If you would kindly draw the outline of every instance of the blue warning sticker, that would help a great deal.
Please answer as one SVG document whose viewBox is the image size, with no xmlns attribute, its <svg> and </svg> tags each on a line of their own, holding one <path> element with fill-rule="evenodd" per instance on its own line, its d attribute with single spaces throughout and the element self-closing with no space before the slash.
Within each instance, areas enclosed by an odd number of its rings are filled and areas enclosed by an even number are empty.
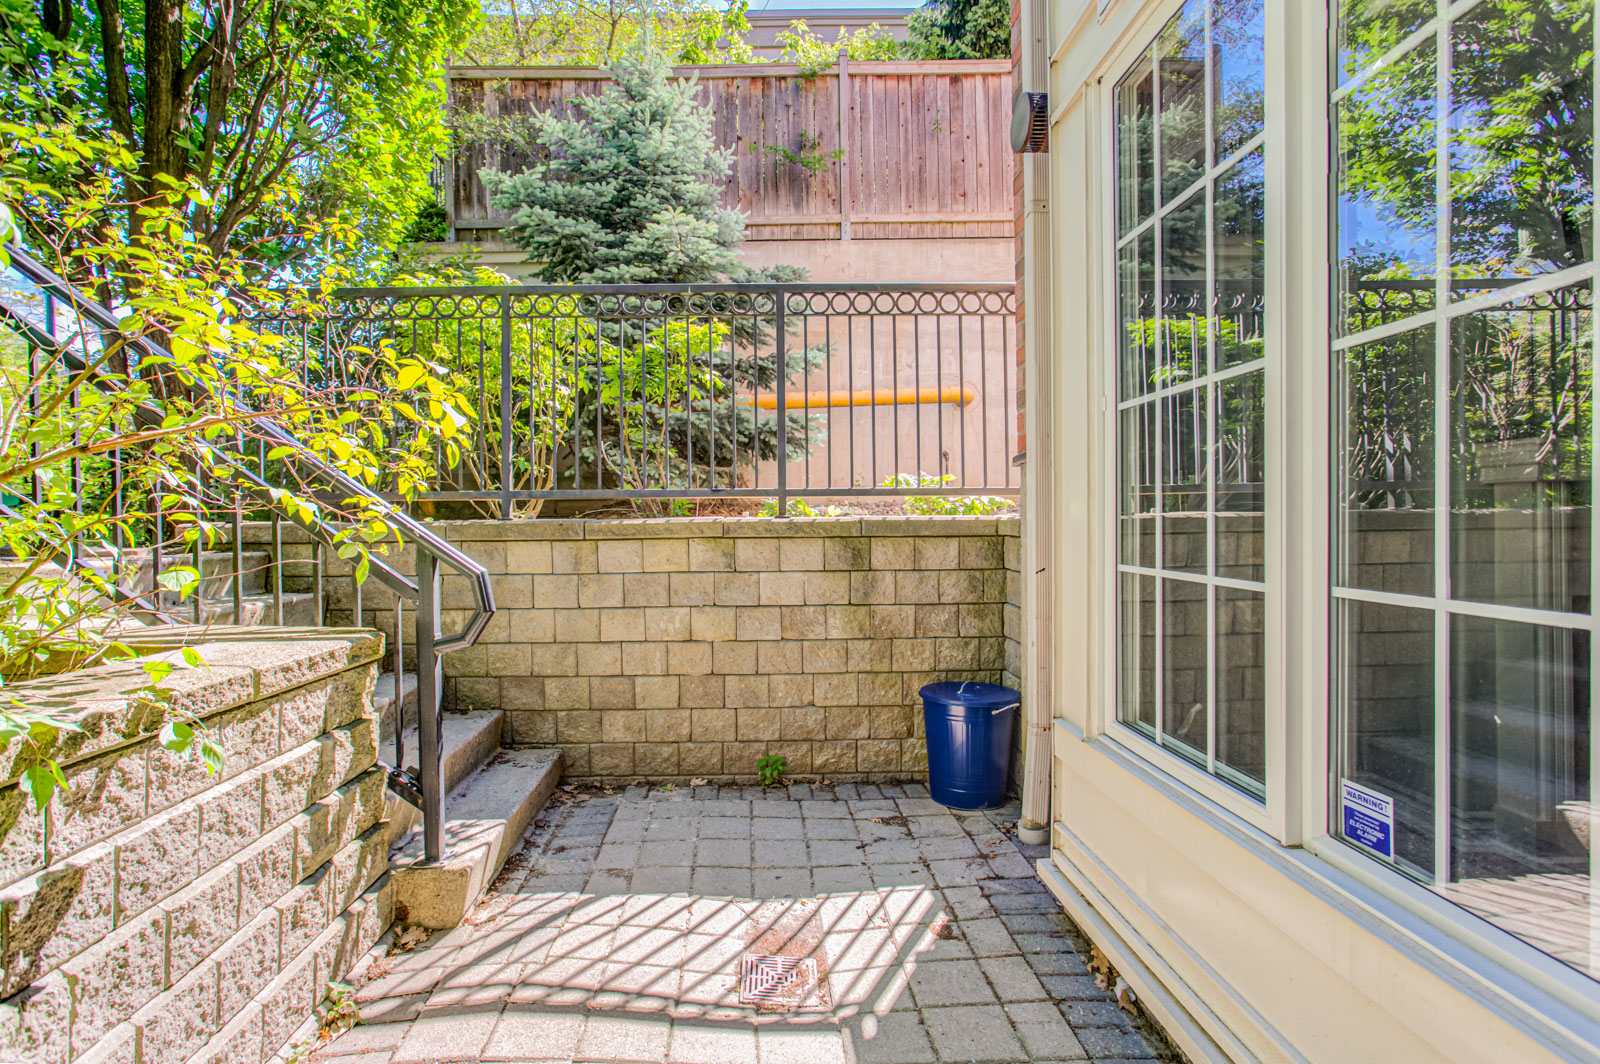
<svg viewBox="0 0 1600 1064">
<path fill-rule="evenodd" d="M 1348 780 L 1340 779 L 1340 799 L 1342 834 L 1348 840 L 1387 860 L 1394 858 L 1394 802 L 1392 798 Z"/>
</svg>

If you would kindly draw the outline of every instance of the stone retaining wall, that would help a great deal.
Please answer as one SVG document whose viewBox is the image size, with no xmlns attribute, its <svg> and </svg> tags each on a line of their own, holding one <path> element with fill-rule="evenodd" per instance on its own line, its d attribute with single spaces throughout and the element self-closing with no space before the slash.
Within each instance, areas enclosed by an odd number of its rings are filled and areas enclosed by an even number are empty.
<svg viewBox="0 0 1600 1064">
<path fill-rule="evenodd" d="M 437 522 L 439 533 L 490 569 L 499 612 L 477 646 L 445 657 L 447 707 L 505 709 L 508 743 L 562 748 L 571 778 L 752 778 L 762 755 L 782 754 L 791 771 L 839 779 L 921 777 L 927 770 L 918 689 L 944 678 L 1014 683 L 1019 673 L 1019 520 L 976 517 L 614 519 Z M 362 623 L 391 629 L 393 597 L 370 581 L 362 591 Z M 333 576 L 323 582 L 332 623 L 354 623 L 351 581 Z M 467 600 L 463 582 L 445 581 L 445 628 L 459 627 Z M 410 551 L 398 555 L 396 567 L 413 572 Z M 246 532 L 253 543 L 266 542 L 264 527 Z"/>
<path fill-rule="evenodd" d="M 254 1064 L 271 1058 L 311 1016 L 329 981 L 341 978 L 392 922 L 383 772 L 374 766 L 378 731 L 371 695 L 382 640 L 353 631 L 235 629 L 204 636 L 203 667 L 188 668 L 176 652 L 158 654 L 177 668 L 163 684 L 174 704 L 202 718 L 227 750 L 222 774 L 207 777 L 197 756 L 174 756 L 154 740 L 161 717 L 132 692 L 147 680 L 139 668 L 122 665 L 83 670 L 45 682 L 51 694 L 81 704 L 84 732 L 66 734 L 56 753 L 70 785 L 41 817 L 14 782 L 25 763 L 14 745 L 5 751 L 0 800 L 0 978 L 0 1061 L 57 1064 L 73 1061 Z"/>
</svg>

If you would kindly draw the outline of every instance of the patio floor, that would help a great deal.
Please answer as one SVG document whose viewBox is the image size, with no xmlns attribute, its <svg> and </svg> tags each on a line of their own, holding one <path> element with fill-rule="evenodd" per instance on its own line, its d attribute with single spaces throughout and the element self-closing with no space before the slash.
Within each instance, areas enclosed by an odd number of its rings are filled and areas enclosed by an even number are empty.
<svg viewBox="0 0 1600 1064">
<path fill-rule="evenodd" d="M 1021 847 L 1002 828 L 1016 817 L 1015 807 L 960 816 L 929 800 L 922 786 L 791 786 L 767 791 L 738 787 L 558 792 L 468 925 L 436 936 L 413 950 L 373 961 L 356 993 L 364 1022 L 319 1049 L 311 1059 L 326 1064 L 507 1061 L 708 1064 L 870 1064 L 1173 1059 L 1096 985 L 1079 951 L 1087 946 L 1032 871 L 1044 848 Z M 749 953 L 783 958 L 764 985 L 788 992 L 786 1005 L 758 1007 L 741 1002 L 742 959 Z"/>
</svg>

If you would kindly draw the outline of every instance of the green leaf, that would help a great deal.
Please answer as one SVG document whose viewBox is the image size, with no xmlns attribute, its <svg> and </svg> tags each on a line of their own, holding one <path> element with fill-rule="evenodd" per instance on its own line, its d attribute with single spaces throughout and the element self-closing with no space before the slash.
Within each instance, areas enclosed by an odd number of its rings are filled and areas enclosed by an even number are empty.
<svg viewBox="0 0 1600 1064">
<path fill-rule="evenodd" d="M 57 786 L 57 777 L 59 769 L 53 770 L 45 765 L 37 765 L 23 771 L 20 782 L 22 789 L 33 798 L 37 810 L 42 812 L 50 800 Z"/>
<path fill-rule="evenodd" d="M 158 732 L 158 741 L 167 750 L 180 753 L 186 751 L 192 743 L 194 736 L 192 725 L 179 721 L 166 721 Z"/>
<path fill-rule="evenodd" d="M 159 660 L 142 661 L 140 666 L 149 678 L 152 686 L 158 685 L 174 671 L 174 665 L 170 662 Z"/>
<path fill-rule="evenodd" d="M 200 745 L 200 754 L 205 764 L 208 775 L 220 774 L 223 769 L 225 761 L 225 754 L 221 747 L 209 738 L 203 738 Z"/>
</svg>

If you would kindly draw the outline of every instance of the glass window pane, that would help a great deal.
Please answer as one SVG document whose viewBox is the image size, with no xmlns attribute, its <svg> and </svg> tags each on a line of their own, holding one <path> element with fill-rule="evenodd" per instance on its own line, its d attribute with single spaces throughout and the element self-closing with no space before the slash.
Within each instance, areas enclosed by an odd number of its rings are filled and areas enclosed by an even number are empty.
<svg viewBox="0 0 1600 1064">
<path fill-rule="evenodd" d="M 1155 568 L 1155 543 L 1157 474 L 1156 439 L 1156 403 L 1146 403 L 1123 410 L 1120 416 L 1121 426 L 1118 446 L 1120 458 L 1120 505 L 1119 509 L 1120 541 L 1119 563 Z"/>
<path fill-rule="evenodd" d="M 1161 174 L 1161 203 L 1171 202 L 1203 175 L 1206 165 L 1205 61 L 1204 4 L 1198 0 L 1189 0 L 1180 12 L 1162 31 L 1156 46 L 1158 68 L 1159 120 L 1158 125 Z"/>
<path fill-rule="evenodd" d="M 1342 0 L 1338 5 L 1339 72 L 1341 84 L 1401 43 L 1408 35 L 1419 29 L 1433 18 L 1437 10 L 1436 0 Z"/>
<path fill-rule="evenodd" d="M 1161 498 L 1162 524 L 1161 566 L 1165 568 L 1195 573 L 1206 572 L 1207 495 L 1205 454 L 1207 445 L 1206 405 L 1200 391 L 1188 390 L 1156 400 L 1160 419 L 1162 468 Z"/>
<path fill-rule="evenodd" d="M 1591 843 L 1589 633 L 1457 615 L 1451 619 L 1451 879 L 1442 894 L 1572 966 L 1595 975 L 1590 953 L 1590 847 Z"/>
<path fill-rule="evenodd" d="M 1263 110 L 1265 42 L 1264 13 L 1266 0 L 1214 0 L 1211 50 L 1213 95 L 1214 158 L 1218 163 L 1239 149 L 1264 128 Z"/>
<path fill-rule="evenodd" d="M 1208 725 L 1208 652 L 1207 589 L 1205 584 L 1186 580 L 1164 579 L 1162 583 L 1162 681 L 1163 743 L 1203 764 L 1206 757 Z"/>
<path fill-rule="evenodd" d="M 1258 784 L 1265 784 L 1265 597 L 1263 593 L 1218 586 L 1216 590 L 1216 761 Z"/>
<path fill-rule="evenodd" d="M 1434 593 L 1434 392 L 1435 331 L 1430 326 L 1338 352 L 1335 398 L 1344 408 L 1335 412 L 1336 460 L 1342 463 L 1344 482 L 1336 497 L 1334 579 L 1337 585 L 1432 597 Z"/>
<path fill-rule="evenodd" d="M 1154 231 L 1148 229 L 1122 249 L 1118 256 L 1120 398 L 1126 399 L 1154 390 L 1163 378 L 1157 366 L 1155 273 L 1154 266 Z"/>
<path fill-rule="evenodd" d="M 1437 180 L 1435 170 L 1436 77 L 1434 48 L 1430 43 L 1412 52 L 1365 83 L 1337 105 L 1337 235 L 1339 306 L 1334 326 L 1343 335 L 1398 319 L 1432 307 L 1436 261 Z"/>
<path fill-rule="evenodd" d="M 1153 737 L 1155 733 L 1155 705 L 1156 625 L 1155 578 L 1125 573 L 1120 576 L 1119 628 L 1122 634 L 1119 650 L 1120 668 L 1120 684 L 1118 718 L 1125 723 L 1140 726 Z"/>
<path fill-rule="evenodd" d="M 1492 285 L 1473 282 L 1536 275 L 1578 265 L 1593 259 L 1593 0 L 1536 0 L 1530 3 L 1483 3 L 1456 20 L 1451 29 L 1450 129 L 1452 293 L 1463 298 Z"/>
<path fill-rule="evenodd" d="M 1265 507 L 1264 424 L 1265 412 L 1264 373 L 1256 372 L 1225 380 L 1217 384 L 1216 475 L 1216 575 L 1235 579 L 1264 580 L 1264 511 Z"/>
<path fill-rule="evenodd" d="M 1451 597 L 1569 612 L 1589 612 L 1592 350 L 1590 284 L 1585 284 L 1530 297 L 1514 305 L 1456 319 L 1451 327 L 1455 438 L 1452 442 Z"/>
<path fill-rule="evenodd" d="M 1118 234 L 1126 234 L 1154 211 L 1154 152 L 1153 148 L 1154 94 L 1149 57 L 1140 60 L 1116 87 L 1116 110 Z"/>
<path fill-rule="evenodd" d="M 1207 372 L 1209 361 L 1205 331 L 1206 311 L 1205 305 L 1208 241 L 1204 190 L 1200 190 L 1163 217 L 1159 223 L 1161 254 L 1160 313 L 1161 385 L 1166 386 L 1191 380 Z"/>
<path fill-rule="evenodd" d="M 1434 624 L 1432 611 L 1346 600 L 1338 603 L 1336 636 L 1339 650 L 1335 665 L 1335 679 L 1339 689 L 1339 731 L 1335 737 L 1339 760 L 1337 776 L 1390 798 L 1394 804 L 1393 846 L 1396 865 L 1431 879 L 1435 853 Z M 1342 833 L 1341 815 L 1335 810 L 1335 831 Z"/>
<path fill-rule="evenodd" d="M 1264 151 L 1257 149 L 1217 179 L 1213 201 L 1213 273 L 1215 281 L 1212 310 L 1216 318 L 1215 331 L 1217 368 L 1223 368 L 1265 357 L 1264 317 L 1265 227 Z"/>
</svg>

